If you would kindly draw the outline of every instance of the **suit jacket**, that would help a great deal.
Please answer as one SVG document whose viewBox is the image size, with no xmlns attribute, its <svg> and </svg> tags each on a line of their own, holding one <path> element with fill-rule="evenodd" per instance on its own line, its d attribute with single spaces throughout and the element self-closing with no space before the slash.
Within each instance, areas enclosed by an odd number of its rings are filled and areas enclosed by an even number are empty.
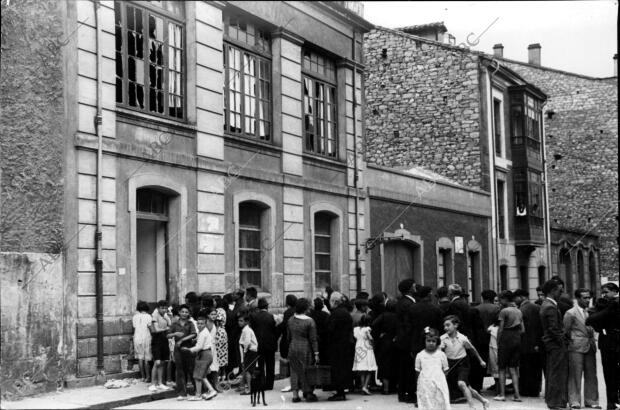
<svg viewBox="0 0 620 410">
<path fill-rule="evenodd" d="M 599 349 L 602 350 L 616 352 L 620 351 L 620 306 L 618 300 L 612 301 L 608 301 L 601 299 L 605 303 L 598 307 L 598 311 L 591 314 L 586 320 L 586 325 L 592 326 L 599 334 Z"/>
<path fill-rule="evenodd" d="M 541 307 L 540 314 L 541 323 L 543 330 L 543 335 L 542 339 L 545 345 L 546 350 L 559 349 L 565 349 L 567 344 L 563 326 L 562 317 L 558 307 L 552 302 L 546 299 L 545 299 Z"/>
<path fill-rule="evenodd" d="M 460 324 L 458 330 L 460 332 L 469 338 L 473 342 L 475 342 L 475 338 L 473 332 L 471 320 L 472 320 L 472 315 L 470 311 L 470 307 L 468 301 L 460 297 L 450 302 L 447 311 L 447 315 L 453 315 L 457 316 L 460 320 Z"/>
<path fill-rule="evenodd" d="M 591 349 L 596 350 L 594 338 L 594 331 L 591 327 L 586 325 L 586 317 L 579 306 L 575 306 L 567 311 L 564 316 L 563 321 L 565 333 L 569 340 L 568 350 L 571 351 L 581 353 L 588 353 Z"/>
<path fill-rule="evenodd" d="M 277 342 L 279 334 L 273 314 L 272 314 L 265 310 L 258 310 L 250 316 L 250 326 L 254 332 L 258 343 L 258 351 L 268 351 L 275 352 L 278 346 Z"/>
<path fill-rule="evenodd" d="M 411 318 L 411 308 L 415 303 L 408 297 L 403 296 L 397 301 L 396 308 L 396 313 L 399 325 L 396 337 L 396 344 L 399 349 L 404 351 L 408 351 L 411 349 L 412 337 L 411 339 L 412 331 L 411 326 L 412 322 Z"/>
<path fill-rule="evenodd" d="M 519 308 L 522 313 L 525 330 L 522 336 L 522 351 L 526 353 L 535 353 L 535 347 L 542 347 L 542 330 L 540 314 L 541 307 L 533 302 L 526 300 L 521 304 Z"/>
<path fill-rule="evenodd" d="M 441 310 L 436 306 L 428 302 L 421 301 L 413 304 L 410 307 L 411 335 L 412 342 L 411 347 L 411 352 L 415 355 L 425 348 L 425 341 L 424 328 L 428 326 L 435 329 L 441 333 L 442 321 Z"/>
</svg>

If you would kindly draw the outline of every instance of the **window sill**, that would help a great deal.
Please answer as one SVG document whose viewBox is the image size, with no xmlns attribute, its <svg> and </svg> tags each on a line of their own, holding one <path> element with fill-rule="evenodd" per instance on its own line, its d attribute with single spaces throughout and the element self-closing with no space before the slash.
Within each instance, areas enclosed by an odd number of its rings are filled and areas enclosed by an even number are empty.
<svg viewBox="0 0 620 410">
<path fill-rule="evenodd" d="M 178 121 L 170 120 L 160 117 L 117 106 L 115 111 L 120 121 L 128 124 L 155 129 L 162 131 L 172 131 L 190 137 L 195 137 L 198 128 L 196 126 L 185 121 Z"/>
<path fill-rule="evenodd" d="M 333 159 L 317 155 L 307 152 L 302 153 L 303 161 L 328 168 L 335 168 L 339 170 L 345 170 L 347 165 L 345 162 L 335 159 Z"/>
<path fill-rule="evenodd" d="M 512 167 L 512 161 L 501 157 L 495 156 L 495 163 L 496 167 L 502 168 L 502 169 L 507 171 L 508 169 Z"/>
<path fill-rule="evenodd" d="M 269 152 L 267 153 L 277 154 L 277 156 L 281 156 L 281 147 L 273 145 L 272 143 L 250 138 L 224 132 L 225 144 L 238 146 L 240 145 L 253 148 L 255 149 L 258 148 L 258 151 L 264 150 Z"/>
</svg>

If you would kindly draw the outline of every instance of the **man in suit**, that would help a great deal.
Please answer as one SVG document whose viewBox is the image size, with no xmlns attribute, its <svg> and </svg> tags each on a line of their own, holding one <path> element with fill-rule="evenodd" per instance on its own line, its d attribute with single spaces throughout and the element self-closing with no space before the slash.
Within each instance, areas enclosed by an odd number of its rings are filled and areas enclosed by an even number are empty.
<svg viewBox="0 0 620 410">
<path fill-rule="evenodd" d="M 440 332 L 443 327 L 441 311 L 436 305 L 432 304 L 432 288 L 425 286 L 420 286 L 417 288 L 416 303 L 412 304 L 410 310 L 411 328 L 412 344 L 411 353 L 413 358 L 421 351 L 425 349 L 425 337 L 424 330 L 427 326 Z"/>
<path fill-rule="evenodd" d="M 590 303 L 592 292 L 588 289 L 581 288 L 574 291 L 577 305 L 566 312 L 563 319 L 565 333 L 569 338 L 568 354 L 569 358 L 569 372 L 568 387 L 569 401 L 571 408 L 581 408 L 581 395 L 582 375 L 584 382 L 584 402 L 587 407 L 598 407 L 598 384 L 596 370 L 596 347 L 593 328 L 585 324 L 588 314 L 586 310 Z"/>
<path fill-rule="evenodd" d="M 540 314 L 541 323 L 543 330 L 543 335 L 542 340 L 545 346 L 546 356 L 545 401 L 549 409 L 563 409 L 567 406 L 568 398 L 567 384 L 568 382 L 568 361 L 567 340 L 564 331 L 562 317 L 558 305 L 558 301 L 562 293 L 562 288 L 558 282 L 554 280 L 548 280 L 543 286 L 543 291 L 545 295 L 545 299 L 542 304 Z"/>
<path fill-rule="evenodd" d="M 522 396 L 538 397 L 541 391 L 542 375 L 542 329 L 540 319 L 540 306 L 534 302 L 530 301 L 528 292 L 522 289 L 517 289 L 514 293 L 514 300 L 522 314 L 525 331 L 522 336 L 521 347 L 521 358 L 519 370 L 520 376 L 520 392 Z"/>
<path fill-rule="evenodd" d="M 599 333 L 599 348 L 601 352 L 601 359 L 606 387 L 607 403 L 607 409 L 615 409 L 619 399 L 620 381 L 620 316 L 619 293 L 618 285 L 610 282 L 602 286 L 601 291 L 602 297 L 599 304 L 597 304 L 597 311 L 589 315 L 586 321 L 586 325 L 591 326 Z"/>
<path fill-rule="evenodd" d="M 265 381 L 264 390 L 272 390 L 273 388 L 275 373 L 275 353 L 277 349 L 277 342 L 279 334 L 274 317 L 268 310 L 268 301 L 264 298 L 259 298 L 257 304 L 257 309 L 250 317 L 250 328 L 254 331 L 258 344 L 259 366 L 263 369 L 265 376 Z"/>
<path fill-rule="evenodd" d="M 470 341 L 475 339 L 472 328 L 470 306 L 467 300 L 467 297 L 461 286 L 457 284 L 452 284 L 448 286 L 448 296 L 450 300 L 450 303 L 447 310 L 447 315 L 455 315 L 460 319 L 459 332 L 468 337 Z"/>
<path fill-rule="evenodd" d="M 396 311 L 399 325 L 396 337 L 397 356 L 399 365 L 398 378 L 398 398 L 399 402 L 415 403 L 415 398 L 416 386 L 414 382 L 414 360 L 411 356 L 412 338 L 412 327 L 411 308 L 416 302 L 414 297 L 416 282 L 412 279 L 406 279 L 399 282 L 398 289 L 402 296 L 397 300 Z"/>
</svg>

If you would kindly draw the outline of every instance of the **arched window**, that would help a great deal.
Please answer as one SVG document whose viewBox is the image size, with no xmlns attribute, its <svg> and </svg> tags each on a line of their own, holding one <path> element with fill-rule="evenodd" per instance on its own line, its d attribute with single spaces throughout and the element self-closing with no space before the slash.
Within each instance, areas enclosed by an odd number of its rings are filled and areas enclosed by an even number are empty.
<svg viewBox="0 0 620 410">
<path fill-rule="evenodd" d="M 545 283 L 546 279 L 546 267 L 541 265 L 541 266 L 538 267 L 538 285 L 541 286 Z"/>
<path fill-rule="evenodd" d="M 560 250 L 558 258 L 559 270 L 560 276 L 565 282 L 565 288 L 564 290 L 570 294 L 573 292 L 573 278 L 571 257 L 568 249 L 564 248 Z"/>
<path fill-rule="evenodd" d="M 453 266 L 453 252 L 454 248 L 452 242 L 449 238 L 443 237 L 437 241 L 436 246 L 437 270 L 437 287 L 445 286 L 454 281 Z"/>
<path fill-rule="evenodd" d="M 334 270 L 336 252 L 333 249 L 337 242 L 337 237 L 333 237 L 336 229 L 332 226 L 335 222 L 336 217 L 332 214 L 328 212 L 317 212 L 314 216 L 314 249 L 315 289 L 324 289 L 328 286 L 332 286 L 332 277 Z"/>
<path fill-rule="evenodd" d="M 500 291 L 505 290 L 507 290 L 508 286 L 508 266 L 506 265 L 501 265 L 500 268 L 500 278 L 499 289 Z"/>
<path fill-rule="evenodd" d="M 263 273 L 266 261 L 262 256 L 263 252 L 262 246 L 267 243 L 266 230 L 266 218 L 268 218 L 268 208 L 262 204 L 252 201 L 246 201 L 239 204 L 239 222 L 238 233 L 239 241 L 238 245 L 239 261 L 239 283 L 242 288 L 246 288 L 252 286 L 262 290 L 263 287 Z"/>
<path fill-rule="evenodd" d="M 593 294 L 594 297 L 598 288 L 598 273 L 596 267 L 596 260 L 594 251 L 590 251 L 588 257 L 589 284 L 589 287 Z"/>
<path fill-rule="evenodd" d="M 578 288 L 584 288 L 586 285 L 585 270 L 584 259 L 582 250 L 577 251 L 577 267 L 578 279 L 577 277 Z"/>
</svg>

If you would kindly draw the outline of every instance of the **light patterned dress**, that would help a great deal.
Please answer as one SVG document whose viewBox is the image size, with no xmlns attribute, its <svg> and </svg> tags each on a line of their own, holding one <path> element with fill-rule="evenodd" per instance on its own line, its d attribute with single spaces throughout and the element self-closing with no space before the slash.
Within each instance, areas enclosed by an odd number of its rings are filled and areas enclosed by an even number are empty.
<svg viewBox="0 0 620 410">
<path fill-rule="evenodd" d="M 151 344 L 152 336 L 149 327 L 151 325 L 152 319 L 151 315 L 145 312 L 136 312 L 132 319 L 132 323 L 135 330 L 133 339 L 135 355 L 136 359 L 148 361 L 152 359 Z"/>
<path fill-rule="evenodd" d="M 228 365 L 228 338 L 225 327 L 226 321 L 226 312 L 221 308 L 217 308 L 216 313 L 217 313 L 216 322 L 217 329 L 215 337 L 215 348 L 217 359 L 220 368 L 224 367 Z"/>
<path fill-rule="evenodd" d="M 450 410 L 450 403 L 448 386 L 444 371 L 449 369 L 447 357 L 443 351 L 438 349 L 431 353 L 424 350 L 418 353 L 415 360 L 415 370 L 420 372 L 417 385 L 417 401 L 419 410 L 435 410 L 439 409 L 446 410 Z"/>
</svg>

